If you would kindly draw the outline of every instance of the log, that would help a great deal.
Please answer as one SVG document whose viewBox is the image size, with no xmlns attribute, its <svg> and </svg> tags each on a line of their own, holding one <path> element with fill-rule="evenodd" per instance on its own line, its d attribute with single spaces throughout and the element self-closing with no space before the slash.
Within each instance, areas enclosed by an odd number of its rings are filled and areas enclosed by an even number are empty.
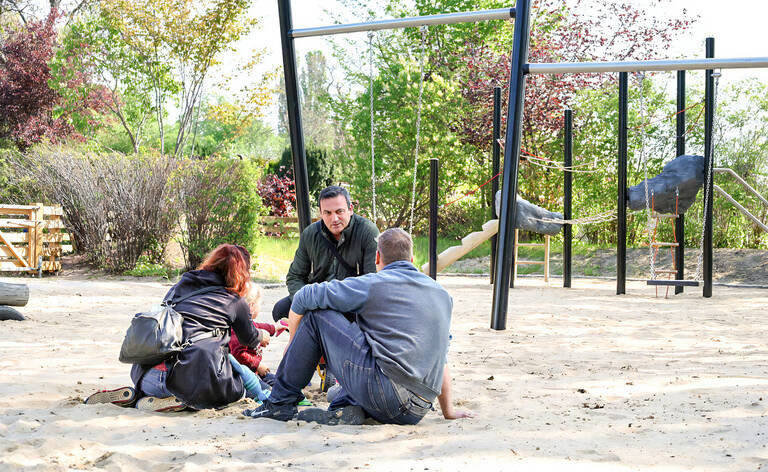
<svg viewBox="0 0 768 472">
<path fill-rule="evenodd" d="M 26 320 L 24 316 L 16 310 L 10 307 L 4 306 L 0 306 L 0 321 L 12 320 L 17 321 L 21 321 Z"/>
<path fill-rule="evenodd" d="M 29 297 L 29 289 L 27 285 L 4 283 L 0 282 L 0 305 L 17 306 L 24 306 L 27 304 Z"/>
</svg>

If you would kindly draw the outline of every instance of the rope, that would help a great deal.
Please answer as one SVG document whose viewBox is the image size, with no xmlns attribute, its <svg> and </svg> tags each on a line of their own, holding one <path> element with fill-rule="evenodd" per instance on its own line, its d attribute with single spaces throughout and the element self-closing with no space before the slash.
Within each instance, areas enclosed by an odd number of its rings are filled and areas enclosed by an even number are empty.
<svg viewBox="0 0 768 472">
<path fill-rule="evenodd" d="M 421 26 L 421 46 L 420 57 L 419 80 L 419 89 L 417 111 L 416 134 L 416 141 L 414 159 L 412 190 L 409 233 L 413 235 L 413 225 L 415 205 L 418 163 L 420 146 L 420 136 L 421 120 L 422 102 L 424 83 L 424 74 L 423 74 L 425 54 L 425 47 L 427 30 L 427 26 Z"/>
<path fill-rule="evenodd" d="M 374 140 L 375 134 L 373 86 L 373 41 L 374 35 L 373 31 L 368 31 L 369 51 L 369 89 L 370 125 L 370 144 L 371 166 L 372 209 L 372 213 L 374 225 L 377 220 L 376 209 L 376 184 L 375 161 L 375 153 Z"/>
<path fill-rule="evenodd" d="M 443 205 L 445 207 L 449 206 L 457 202 L 474 194 L 480 189 L 498 177 L 503 171 L 501 171 L 495 175 L 482 184 L 478 187 L 471 191 L 458 198 Z"/>
<path fill-rule="evenodd" d="M 533 218 L 534 220 L 546 223 L 568 224 L 572 225 L 581 224 L 593 224 L 611 221 L 615 220 L 617 217 L 617 210 L 609 210 L 601 213 L 576 219 L 540 218 Z"/>
</svg>

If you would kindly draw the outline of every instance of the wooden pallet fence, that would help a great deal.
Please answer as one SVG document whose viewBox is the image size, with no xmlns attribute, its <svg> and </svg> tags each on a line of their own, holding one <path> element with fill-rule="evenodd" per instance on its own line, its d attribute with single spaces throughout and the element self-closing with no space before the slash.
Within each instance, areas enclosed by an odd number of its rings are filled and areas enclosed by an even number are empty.
<svg viewBox="0 0 768 472">
<path fill-rule="evenodd" d="M 259 218 L 259 227 L 265 235 L 273 237 L 292 236 L 299 237 L 299 232 L 298 217 L 286 217 L 264 216 Z M 316 221 L 320 218 L 313 218 L 312 221 Z"/>
<path fill-rule="evenodd" d="M 61 269 L 60 256 L 73 250 L 69 234 L 64 226 L 62 219 L 63 213 L 60 205 L 47 206 L 40 203 L 29 205 L 0 205 L 0 271 L 31 272 L 57 272 Z M 42 258 L 41 265 L 37 262 Z"/>
</svg>

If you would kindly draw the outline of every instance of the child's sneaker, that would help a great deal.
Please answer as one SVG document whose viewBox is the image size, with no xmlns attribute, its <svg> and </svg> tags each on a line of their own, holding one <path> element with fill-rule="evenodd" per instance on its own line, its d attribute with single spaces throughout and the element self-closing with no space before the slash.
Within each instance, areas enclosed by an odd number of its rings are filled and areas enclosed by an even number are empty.
<svg viewBox="0 0 768 472">
<path fill-rule="evenodd" d="M 180 411 L 186 408 L 186 405 L 174 396 L 163 398 L 149 396 L 141 398 L 137 403 L 136 408 L 144 411 L 165 412 L 175 412 Z"/>
<path fill-rule="evenodd" d="M 362 425 L 366 418 L 364 410 L 359 406 L 354 406 L 350 405 L 342 408 L 330 411 L 318 408 L 309 408 L 298 413 L 297 419 L 303 421 L 327 425 Z"/>
<path fill-rule="evenodd" d="M 123 387 L 112 390 L 101 390 L 85 399 L 84 403 L 87 404 L 111 403 L 123 407 L 129 407 L 134 403 L 136 396 L 135 390 L 131 387 Z"/>
</svg>

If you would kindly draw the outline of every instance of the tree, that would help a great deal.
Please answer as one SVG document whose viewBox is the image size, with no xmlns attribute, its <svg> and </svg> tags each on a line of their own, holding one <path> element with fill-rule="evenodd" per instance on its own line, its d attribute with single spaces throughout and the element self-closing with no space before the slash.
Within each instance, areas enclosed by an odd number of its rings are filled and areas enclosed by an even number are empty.
<svg viewBox="0 0 768 472">
<path fill-rule="evenodd" d="M 216 65 L 222 52 L 227 50 L 256 22 L 245 19 L 250 0 L 208 0 L 204 2 L 189 0 L 102 0 L 101 8 L 126 41 L 142 59 L 152 79 L 153 99 L 160 136 L 161 150 L 164 154 L 164 137 L 163 113 L 168 92 L 160 79 L 166 70 L 175 70 L 175 81 L 179 84 L 179 125 L 175 140 L 174 155 L 181 155 L 188 139 L 196 107 L 201 98 L 205 81 L 212 67 Z"/>
<path fill-rule="evenodd" d="M 58 64 L 54 72 L 49 64 L 53 60 L 57 37 L 54 25 L 57 15 L 53 13 L 43 21 L 31 21 L 10 34 L 9 38 L 0 45 L 0 56 L 4 64 L 0 71 L 0 137 L 12 141 L 18 148 L 23 150 L 45 139 L 60 141 L 68 138 L 83 139 L 82 135 L 75 129 L 78 124 L 93 125 L 94 114 L 103 110 L 103 89 L 92 85 L 88 71 L 77 70 L 74 58 Z"/>
</svg>

